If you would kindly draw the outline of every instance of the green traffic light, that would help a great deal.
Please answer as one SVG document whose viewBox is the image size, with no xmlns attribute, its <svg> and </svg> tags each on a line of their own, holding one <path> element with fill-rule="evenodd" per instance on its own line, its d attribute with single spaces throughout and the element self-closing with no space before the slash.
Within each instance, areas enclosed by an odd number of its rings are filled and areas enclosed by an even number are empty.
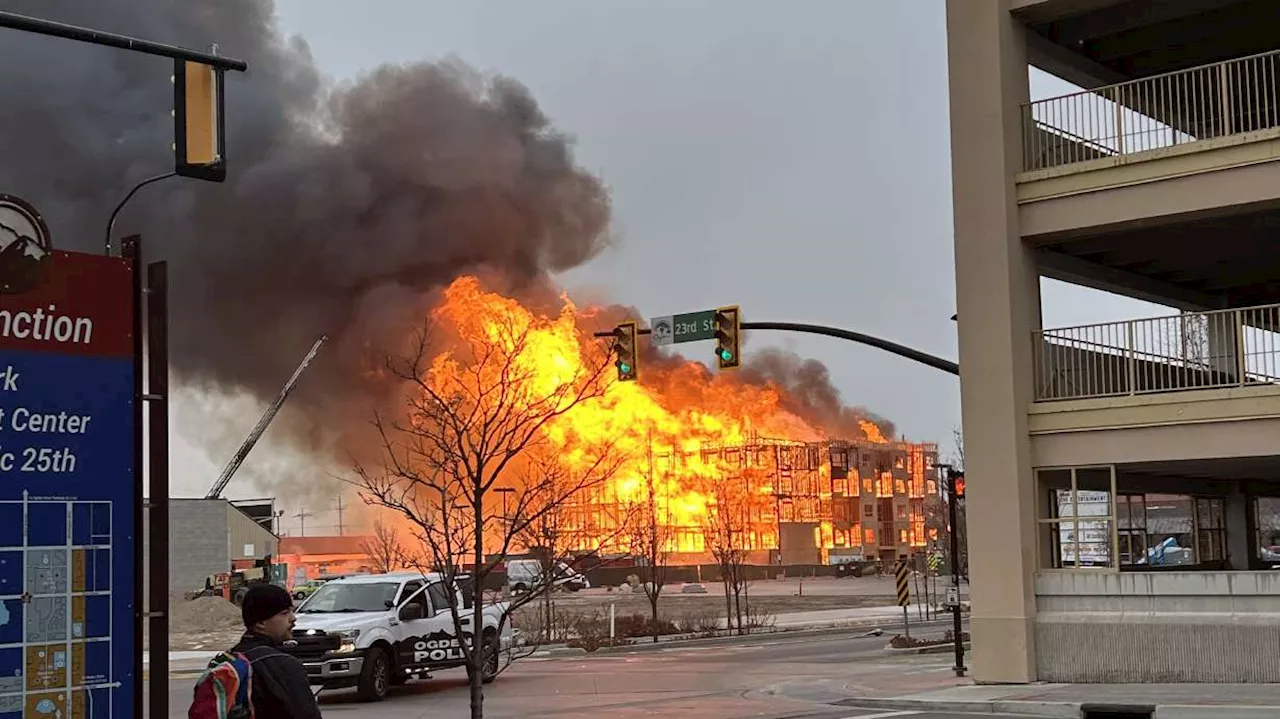
<svg viewBox="0 0 1280 719">
<path fill-rule="evenodd" d="M 725 362 L 729 362 L 733 360 L 733 354 L 730 350 L 726 348 L 722 348 L 719 352 L 719 356 L 721 360 Z"/>
<path fill-rule="evenodd" d="M 624 374 L 630 374 L 632 370 L 632 366 L 624 362 L 618 365 L 619 371 Z"/>
</svg>

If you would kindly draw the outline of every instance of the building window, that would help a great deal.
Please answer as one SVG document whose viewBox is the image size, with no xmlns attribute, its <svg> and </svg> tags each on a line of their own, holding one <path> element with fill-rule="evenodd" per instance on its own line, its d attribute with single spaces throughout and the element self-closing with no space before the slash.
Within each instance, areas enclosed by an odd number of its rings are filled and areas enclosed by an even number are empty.
<svg viewBox="0 0 1280 719">
<path fill-rule="evenodd" d="M 1271 564 L 1280 563 L 1280 497 L 1256 497 L 1253 502 L 1256 532 L 1255 539 L 1258 559 L 1265 563 Z"/>
<path fill-rule="evenodd" d="M 866 503 L 863 508 L 863 517 L 871 518 L 875 516 L 875 505 L 872 503 Z"/>
<path fill-rule="evenodd" d="M 1195 515 L 1196 533 L 1196 562 L 1200 563 L 1225 561 L 1226 557 L 1225 512 L 1225 501 L 1219 498 L 1197 498 Z"/>
<path fill-rule="evenodd" d="M 848 484 L 846 479 L 836 479 L 833 483 L 833 493 L 843 495 L 848 494 Z"/>
<path fill-rule="evenodd" d="M 1145 495 L 1120 495 L 1117 500 L 1117 521 L 1119 561 L 1121 565 L 1136 565 L 1147 557 Z"/>
<path fill-rule="evenodd" d="M 874 483 L 873 479 L 868 478 L 863 480 L 862 483 L 863 493 L 869 495 L 874 494 L 875 490 Z"/>
<path fill-rule="evenodd" d="M 898 519 L 907 519 L 907 511 L 905 505 L 898 505 L 896 508 L 896 515 Z"/>
<path fill-rule="evenodd" d="M 1116 554 L 1112 546 L 1112 534 L 1117 522 L 1112 499 L 1115 495 L 1114 469 L 1109 467 L 1098 467 L 1036 470 L 1040 486 L 1038 520 L 1041 539 L 1041 567 L 1054 569 L 1107 568 L 1116 566 Z"/>
<path fill-rule="evenodd" d="M 866 529 L 864 533 L 864 540 L 866 545 L 870 546 L 874 546 L 876 541 L 875 530 L 873 529 Z"/>
<path fill-rule="evenodd" d="M 907 495 L 907 489 L 905 480 L 898 479 L 895 483 L 895 491 L 897 495 Z"/>
<path fill-rule="evenodd" d="M 909 542 L 908 535 L 908 530 L 904 529 L 900 529 L 899 532 L 899 540 L 898 540 L 900 544 L 906 544 Z"/>
</svg>

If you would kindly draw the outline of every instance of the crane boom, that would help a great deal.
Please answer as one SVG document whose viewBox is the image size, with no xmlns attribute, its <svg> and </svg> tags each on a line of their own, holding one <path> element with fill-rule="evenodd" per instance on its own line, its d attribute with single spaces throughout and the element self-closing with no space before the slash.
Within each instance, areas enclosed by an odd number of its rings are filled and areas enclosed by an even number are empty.
<svg viewBox="0 0 1280 719">
<path fill-rule="evenodd" d="M 222 471 L 217 481 L 206 495 L 206 499 L 218 498 L 225 489 L 230 480 L 267 428 L 294 388 L 303 373 L 314 359 L 322 346 L 328 339 L 328 335 L 321 335 L 313 345 L 274 400 L 266 409 L 256 425 L 243 442 Z"/>
</svg>

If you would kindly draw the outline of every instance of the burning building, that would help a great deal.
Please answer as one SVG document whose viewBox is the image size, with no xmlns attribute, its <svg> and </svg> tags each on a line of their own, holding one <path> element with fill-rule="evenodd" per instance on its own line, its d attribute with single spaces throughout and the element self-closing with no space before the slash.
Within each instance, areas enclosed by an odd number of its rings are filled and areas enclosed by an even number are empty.
<svg viewBox="0 0 1280 719">
<path fill-rule="evenodd" d="M 620 555 L 651 556 L 639 546 L 658 547 L 669 563 L 692 563 L 729 550 L 758 566 L 895 559 L 927 546 L 925 498 L 937 490 L 931 479 L 937 447 L 889 440 L 877 423 L 863 416 L 851 426 L 856 436 L 840 438 L 822 417 L 850 418 L 848 412 L 817 412 L 778 382 L 730 372 L 711 372 L 704 365 L 652 348 L 642 361 L 641 381 L 619 381 L 613 371 L 609 345 L 594 338 L 594 331 L 616 320 L 608 311 L 580 310 L 565 296 L 558 310 L 530 306 L 464 276 L 441 292 L 429 318 L 432 339 L 414 348 L 415 366 L 403 370 L 408 411 L 393 434 L 379 439 L 393 455 L 390 476 L 368 477 L 375 501 L 415 517 L 434 516 L 450 538 L 459 524 L 446 516 L 454 510 L 474 513 L 478 486 L 491 498 L 483 503 L 487 535 L 519 531 L 520 536 L 486 536 L 487 549 L 539 550 L 550 554 L 578 550 Z M 465 538 L 448 551 L 468 551 Z"/>
<path fill-rule="evenodd" d="M 684 495 L 655 492 L 655 516 L 674 564 L 708 562 L 717 537 L 736 543 L 750 565 L 826 564 L 853 561 L 892 561 L 910 556 L 929 546 L 925 499 L 936 494 L 936 444 L 870 440 L 804 442 L 753 437 L 742 443 L 653 456 L 654 487 L 685 487 Z M 626 536 L 612 530 L 628 510 L 613 486 L 576 496 L 569 504 L 567 529 L 578 550 L 626 552 Z M 725 534 L 725 514 L 734 514 L 729 533 Z M 716 475 L 708 480 L 705 469 L 715 467 Z M 735 484 L 741 491 L 725 491 Z"/>
</svg>

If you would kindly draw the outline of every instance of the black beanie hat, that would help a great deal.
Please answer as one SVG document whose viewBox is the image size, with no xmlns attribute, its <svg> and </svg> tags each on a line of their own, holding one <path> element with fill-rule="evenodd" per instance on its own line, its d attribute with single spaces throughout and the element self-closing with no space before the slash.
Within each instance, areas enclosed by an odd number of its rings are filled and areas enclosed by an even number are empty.
<svg viewBox="0 0 1280 719">
<path fill-rule="evenodd" d="M 270 584 L 255 584 L 248 589 L 243 599 L 241 607 L 243 621 L 246 627 L 250 628 L 258 622 L 266 620 L 293 606 L 292 598 L 284 588 Z"/>
</svg>

